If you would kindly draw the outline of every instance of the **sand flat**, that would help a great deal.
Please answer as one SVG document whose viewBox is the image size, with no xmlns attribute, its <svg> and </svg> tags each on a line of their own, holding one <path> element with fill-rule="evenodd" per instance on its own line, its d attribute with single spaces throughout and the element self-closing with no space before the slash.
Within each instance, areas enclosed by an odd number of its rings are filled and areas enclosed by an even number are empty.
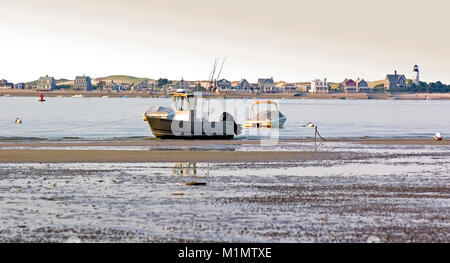
<svg viewBox="0 0 450 263">
<path fill-rule="evenodd" d="M 176 150 L 153 150 L 149 151 L 109 150 L 53 150 L 13 149 L 11 150 L 0 150 L 0 163 L 76 163 L 80 162 L 95 163 L 126 162 L 130 163 L 139 162 L 242 162 L 265 161 L 282 161 L 305 160 L 334 160 L 342 158 L 340 152 L 286 152 L 264 151 L 251 152 L 219 151 L 198 151 Z"/>
<path fill-rule="evenodd" d="M 84 146 L 190 146 L 213 145 L 259 145 L 265 141 L 257 140 L 170 140 L 149 139 L 145 140 L 135 140 L 113 141 L 67 141 L 61 142 L 57 141 L 51 142 L 47 141 L 39 142 L 31 142 L 23 141 L 19 142 L 15 141 L 0 141 L 0 147 L 9 147 L 13 145 L 20 147 L 61 147 Z M 373 145 L 375 144 L 382 145 L 382 144 L 389 145 L 450 145 L 450 140 L 435 141 L 431 138 L 429 139 L 328 139 L 327 142 L 334 142 L 353 143 Z M 312 139 L 284 139 L 279 141 L 279 143 L 313 143 Z"/>
</svg>

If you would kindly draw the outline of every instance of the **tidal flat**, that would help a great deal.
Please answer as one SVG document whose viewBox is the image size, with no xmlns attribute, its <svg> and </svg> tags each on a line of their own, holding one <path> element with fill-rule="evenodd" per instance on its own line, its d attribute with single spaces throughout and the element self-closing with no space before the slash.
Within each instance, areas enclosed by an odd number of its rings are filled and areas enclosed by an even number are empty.
<svg viewBox="0 0 450 263">
<path fill-rule="evenodd" d="M 385 145 L 328 143 L 322 148 L 329 152 L 339 152 L 338 158 L 329 158 L 282 161 L 214 162 L 71 163 L 0 163 L 0 242 L 450 242 L 450 145 Z"/>
</svg>

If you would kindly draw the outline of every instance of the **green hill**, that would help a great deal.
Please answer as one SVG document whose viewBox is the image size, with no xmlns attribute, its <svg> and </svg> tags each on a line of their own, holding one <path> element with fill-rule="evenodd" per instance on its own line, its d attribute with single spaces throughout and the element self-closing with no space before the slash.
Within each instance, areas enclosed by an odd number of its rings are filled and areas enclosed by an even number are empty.
<svg viewBox="0 0 450 263">
<path fill-rule="evenodd" d="M 340 88 L 340 83 L 329 83 L 330 89 L 333 90 L 339 90 Z"/>
<path fill-rule="evenodd" d="M 368 83 L 369 87 L 373 88 L 380 85 L 384 85 L 384 79 L 382 80 L 372 81 L 368 81 Z"/>
<path fill-rule="evenodd" d="M 97 81 L 103 80 L 104 81 L 113 81 L 117 83 L 122 83 L 135 84 L 140 82 L 144 80 L 152 80 L 154 79 L 145 78 L 141 78 L 132 76 L 122 75 L 111 75 L 111 76 L 96 78 Z"/>
</svg>

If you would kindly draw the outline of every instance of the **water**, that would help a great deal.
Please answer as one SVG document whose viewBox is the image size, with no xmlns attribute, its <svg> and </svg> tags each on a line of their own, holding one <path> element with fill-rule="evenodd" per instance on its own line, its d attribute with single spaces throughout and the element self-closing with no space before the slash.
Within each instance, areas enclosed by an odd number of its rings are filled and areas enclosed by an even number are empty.
<svg viewBox="0 0 450 263">
<path fill-rule="evenodd" d="M 46 98 L 47 102 L 39 103 L 35 97 L 0 97 L 0 138 L 4 139 L 78 139 L 82 140 L 139 139 L 153 137 L 147 123 L 142 121 L 142 114 L 151 106 L 158 105 L 171 106 L 170 98 Z M 285 127 L 279 130 L 279 138 L 287 139 L 312 138 L 314 129 L 303 127 L 306 123 L 311 122 L 317 126 L 321 135 L 326 138 L 357 138 L 366 137 L 385 138 L 432 137 L 434 133 L 439 132 L 445 137 L 450 137 L 450 101 L 362 100 L 285 100 L 278 100 L 281 112 L 287 116 Z M 224 100 L 219 99 L 211 101 L 211 119 L 217 119 L 224 108 L 235 116 L 238 123 L 243 124 L 250 112 L 250 105 L 255 100 L 230 99 Z M 256 138 L 267 135 L 275 129 L 244 129 L 244 133 L 237 138 L 243 139 Z M 14 120 L 18 117 L 23 120 L 23 124 L 15 124 Z"/>
</svg>

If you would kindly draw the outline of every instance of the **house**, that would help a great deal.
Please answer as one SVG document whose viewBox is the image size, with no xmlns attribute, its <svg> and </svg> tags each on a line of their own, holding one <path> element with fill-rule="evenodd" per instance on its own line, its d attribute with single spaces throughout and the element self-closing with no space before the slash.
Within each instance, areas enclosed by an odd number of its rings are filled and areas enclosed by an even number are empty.
<svg viewBox="0 0 450 263">
<path fill-rule="evenodd" d="M 237 81 L 232 83 L 232 89 L 238 91 L 252 91 L 250 83 L 245 79 L 241 79 L 241 81 Z"/>
<path fill-rule="evenodd" d="M 288 83 L 284 81 L 280 81 L 275 83 L 275 87 L 279 88 L 279 89 L 283 90 L 283 89 Z"/>
<path fill-rule="evenodd" d="M 357 91 L 357 89 L 356 82 L 351 79 L 345 79 L 341 84 L 341 90 L 342 90 L 347 93 L 356 93 Z"/>
<path fill-rule="evenodd" d="M 397 74 L 397 71 L 394 71 L 394 74 L 388 74 L 385 79 L 384 86 L 385 90 L 389 90 L 393 89 L 396 90 L 405 89 L 406 87 L 406 79 L 404 75 L 401 75 Z"/>
<path fill-rule="evenodd" d="M 359 79 L 359 78 L 356 80 L 357 92 L 364 93 L 366 93 L 371 91 L 371 89 L 368 84 L 364 79 Z"/>
<path fill-rule="evenodd" d="M 92 85 L 91 78 L 88 76 L 84 76 L 84 75 L 82 76 L 76 76 L 75 80 L 74 81 L 73 89 L 76 90 L 87 91 L 91 91 L 92 89 Z"/>
<path fill-rule="evenodd" d="M 223 90 L 231 90 L 231 82 L 225 79 L 220 79 L 222 80 L 217 81 L 217 85 L 218 89 L 222 91 Z"/>
<path fill-rule="evenodd" d="M 120 90 L 123 91 L 127 90 L 131 90 L 131 87 L 132 85 L 128 83 L 120 83 L 119 86 Z"/>
<path fill-rule="evenodd" d="M 135 84 L 131 87 L 131 91 L 133 92 L 137 92 L 147 90 L 149 90 L 155 87 L 156 85 L 155 81 L 145 80 L 144 80 L 140 82 L 136 84 Z"/>
<path fill-rule="evenodd" d="M 269 78 L 265 78 L 267 79 L 262 78 L 258 79 L 257 85 L 258 89 L 262 92 L 276 92 L 277 90 L 277 89 L 273 80 L 273 77 Z"/>
<path fill-rule="evenodd" d="M 294 84 L 288 83 L 284 81 L 280 81 L 275 83 L 275 88 L 276 92 L 293 93 L 295 93 L 297 91 L 297 87 Z"/>
<path fill-rule="evenodd" d="M 40 77 L 37 84 L 37 91 L 51 91 L 55 89 L 56 87 L 55 81 L 53 77 L 49 77 L 47 74 L 45 77 Z"/>
<path fill-rule="evenodd" d="M 195 89 L 198 86 L 195 84 L 191 84 L 183 79 L 175 84 L 167 84 L 162 87 L 164 91 L 172 91 L 180 89 L 183 89 L 187 91 L 191 91 Z"/>
<path fill-rule="evenodd" d="M 285 93 L 297 93 L 297 91 L 298 87 L 294 84 L 288 83 L 290 84 L 287 84 L 282 87 L 282 91 Z"/>
<path fill-rule="evenodd" d="M 13 88 L 13 84 L 8 82 L 7 80 L 3 79 L 1 80 L 0 81 L 0 89 L 11 89 Z"/>
<path fill-rule="evenodd" d="M 113 81 L 107 81 L 103 86 L 102 90 L 105 91 L 111 92 L 120 90 L 118 89 L 118 85 Z"/>
<path fill-rule="evenodd" d="M 326 78 L 322 79 L 324 80 L 318 79 L 312 80 L 309 92 L 314 93 L 328 93 L 329 91 L 329 87 Z"/>
<path fill-rule="evenodd" d="M 182 80 L 177 83 L 173 86 L 176 89 L 183 89 L 187 91 L 191 91 L 195 89 L 197 87 L 196 84 L 190 84 L 190 83 L 186 81 L 185 82 L 183 78 L 182 79 Z"/>
<path fill-rule="evenodd" d="M 24 89 L 25 87 L 25 83 L 16 83 L 18 84 L 14 84 L 14 88 L 17 89 Z"/>
<path fill-rule="evenodd" d="M 311 82 L 298 82 L 293 84 L 294 85 L 297 87 L 297 92 L 309 92 L 311 88 Z"/>
</svg>

